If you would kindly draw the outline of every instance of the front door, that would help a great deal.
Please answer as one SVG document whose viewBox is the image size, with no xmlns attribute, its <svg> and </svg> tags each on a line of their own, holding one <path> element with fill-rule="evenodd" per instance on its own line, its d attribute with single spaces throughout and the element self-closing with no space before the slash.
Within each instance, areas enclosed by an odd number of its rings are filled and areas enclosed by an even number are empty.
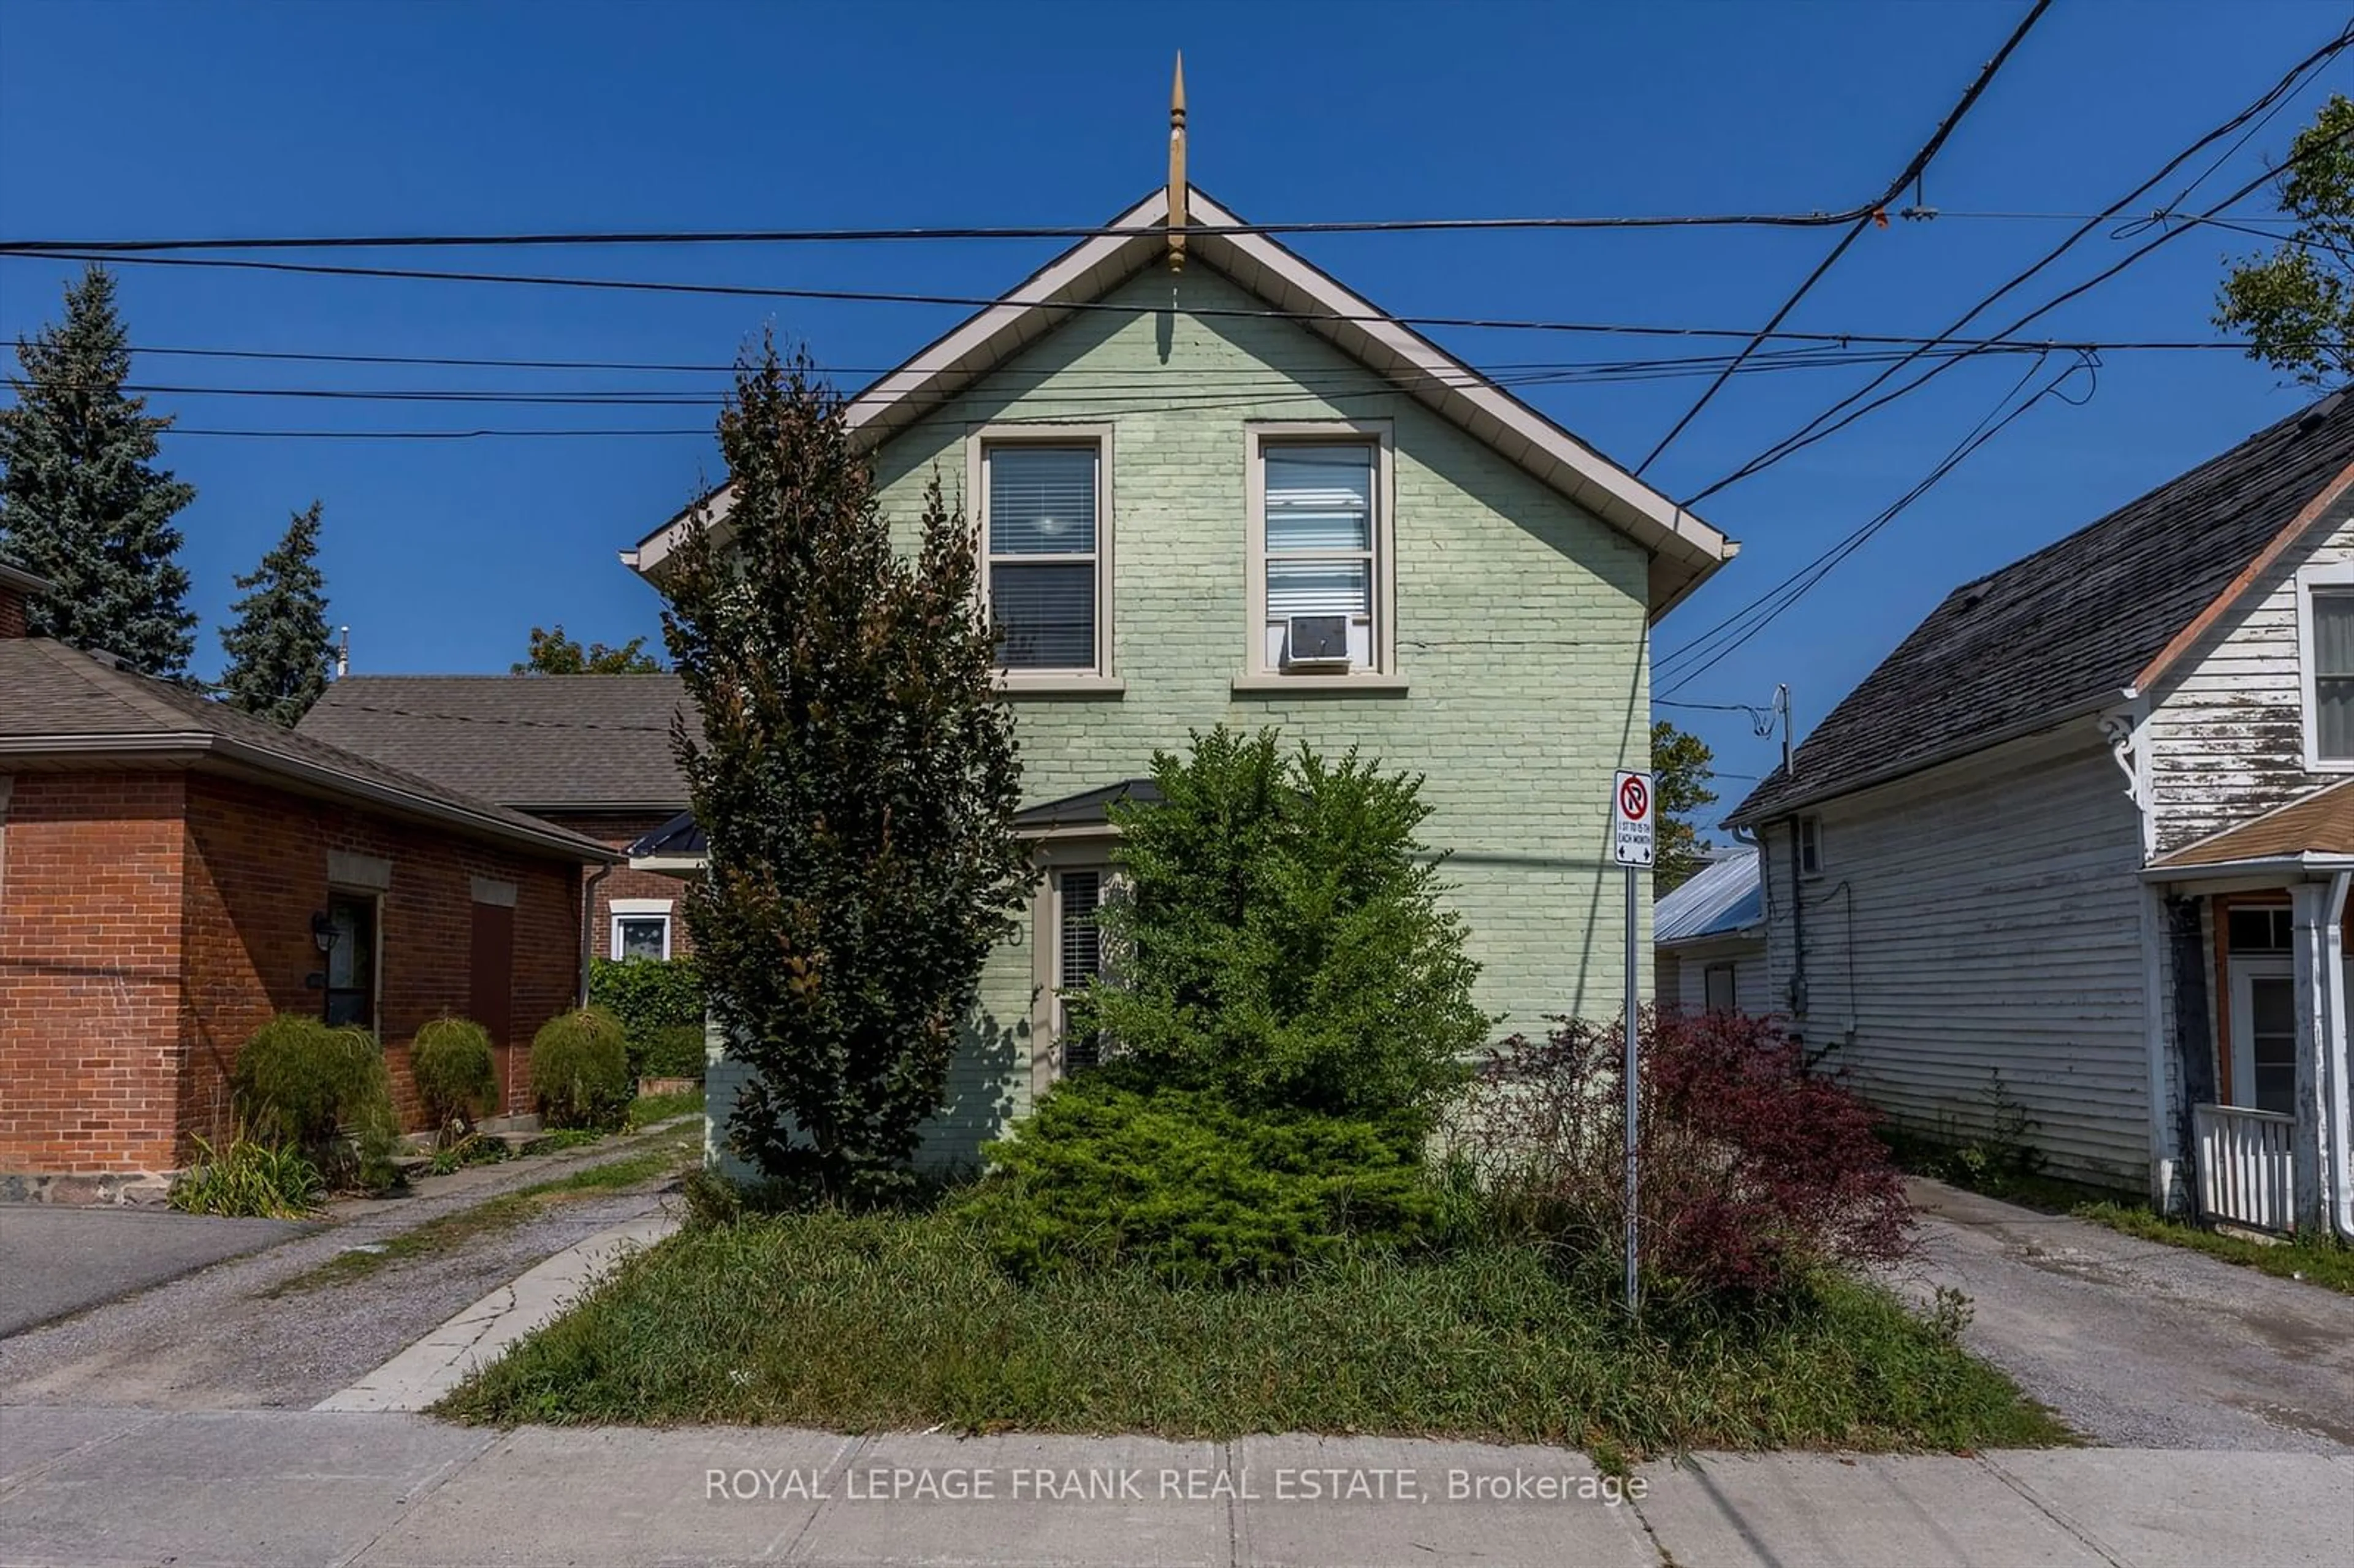
<svg viewBox="0 0 2354 1568">
<path fill-rule="evenodd" d="M 2231 966 L 2232 1035 L 2233 1052 L 2232 1102 L 2236 1107 L 2284 1113 L 2294 1112 L 2296 1086 L 2296 1006 L 2291 961 L 2285 959 L 2234 959 Z"/>
</svg>

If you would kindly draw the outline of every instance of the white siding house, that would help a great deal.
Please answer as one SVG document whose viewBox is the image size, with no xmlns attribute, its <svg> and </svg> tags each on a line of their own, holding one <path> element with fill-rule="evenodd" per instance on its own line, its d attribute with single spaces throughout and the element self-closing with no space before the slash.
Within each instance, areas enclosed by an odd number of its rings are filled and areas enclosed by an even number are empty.
<svg viewBox="0 0 2354 1568">
<path fill-rule="evenodd" d="M 1763 906 L 1756 849 L 1745 845 L 1712 852 L 1708 863 L 1657 902 L 1653 918 L 1656 1002 L 1692 1012 L 1720 1011 L 1763 1016 L 1777 1012 L 1767 976 Z"/>
<path fill-rule="evenodd" d="M 1797 1034 L 1898 1120 L 1931 1136 L 1967 1137 L 2017 1117 L 2052 1171 L 2245 1224 L 2354 1227 L 2343 927 L 2354 863 L 2354 403 L 2338 395 L 2302 411 L 2049 547 L 1954 591 L 1729 818 L 1764 844 L 1770 980 Z"/>
</svg>

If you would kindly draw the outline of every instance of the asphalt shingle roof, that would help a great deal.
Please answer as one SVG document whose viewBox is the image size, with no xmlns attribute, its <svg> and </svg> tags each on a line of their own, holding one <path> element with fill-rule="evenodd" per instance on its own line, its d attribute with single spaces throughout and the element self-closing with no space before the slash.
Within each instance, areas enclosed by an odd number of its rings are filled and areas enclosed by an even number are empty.
<svg viewBox="0 0 2354 1568">
<path fill-rule="evenodd" d="M 1797 751 L 1791 777 L 1776 767 L 1731 815 L 1732 821 L 1751 822 L 1965 752 L 2007 735 L 2090 709 L 2126 688 L 2354 458 L 2354 398 L 2338 394 L 2290 417 L 2052 546 L 1955 590 L 1814 729 Z"/>
<path fill-rule="evenodd" d="M 673 673 L 634 675 L 353 675 L 336 681 L 300 724 L 302 733 L 490 800 L 538 810 L 676 809 L 686 803 L 687 788 L 671 750 L 670 722 L 687 703 L 683 683 Z"/>
<path fill-rule="evenodd" d="M 313 735 L 284 729 L 171 683 L 154 680 L 48 639 L 0 638 L 0 752 L 36 752 L 68 738 L 88 743 L 154 744 L 190 736 L 192 746 L 217 738 L 254 766 L 291 773 L 375 800 L 387 794 L 413 801 L 439 821 L 473 823 L 491 837 L 529 839 L 546 848 L 578 848 L 587 859 L 610 860 L 610 852 L 595 842 L 516 810 L 327 743 Z"/>
</svg>

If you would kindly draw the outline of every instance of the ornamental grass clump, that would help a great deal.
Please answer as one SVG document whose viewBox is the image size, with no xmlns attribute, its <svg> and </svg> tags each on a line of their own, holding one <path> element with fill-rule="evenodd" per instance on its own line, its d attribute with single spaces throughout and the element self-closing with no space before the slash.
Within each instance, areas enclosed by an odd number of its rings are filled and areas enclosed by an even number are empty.
<svg viewBox="0 0 2354 1568">
<path fill-rule="evenodd" d="M 171 1187 L 166 1199 L 170 1208 L 187 1213 L 216 1216 L 295 1219 L 318 1212 L 327 1184 L 320 1170 L 296 1148 L 251 1140 L 240 1126 L 225 1146 L 217 1149 L 200 1136 L 193 1139 L 196 1158 Z"/>
<path fill-rule="evenodd" d="M 417 1032 L 411 1051 L 411 1070 L 421 1100 L 440 1142 L 454 1131 L 460 1138 L 472 1131 L 475 1118 L 494 1102 L 498 1093 L 492 1040 L 484 1027 L 467 1019 L 446 1016 L 427 1022 Z"/>
<path fill-rule="evenodd" d="M 379 1189 L 398 1177 L 391 1160 L 399 1131 L 390 1075 L 375 1036 L 357 1026 L 332 1026 L 313 1015 L 280 1013 L 258 1029 L 239 1052 L 230 1076 L 233 1101 L 245 1128 L 264 1143 L 297 1149 L 330 1181 Z"/>
<path fill-rule="evenodd" d="M 610 1130 L 621 1127 L 635 1092 L 629 1068 L 626 1029 L 612 1013 L 593 1006 L 557 1015 L 538 1031 L 532 1044 L 531 1080 L 535 1102 L 544 1121 L 552 1128 Z"/>
</svg>

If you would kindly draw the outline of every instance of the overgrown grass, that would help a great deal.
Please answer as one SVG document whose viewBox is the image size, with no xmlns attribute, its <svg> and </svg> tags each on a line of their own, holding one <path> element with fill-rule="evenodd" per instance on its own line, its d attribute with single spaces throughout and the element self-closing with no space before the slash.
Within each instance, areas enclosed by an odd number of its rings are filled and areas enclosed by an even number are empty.
<svg viewBox="0 0 2354 1568">
<path fill-rule="evenodd" d="M 218 1150 L 199 1136 L 194 1139 L 196 1160 L 172 1186 L 166 1198 L 170 1208 L 200 1215 L 299 1219 L 314 1214 L 321 1207 L 326 1185 L 321 1171 L 299 1149 L 249 1140 L 240 1132 Z"/>
<path fill-rule="evenodd" d="M 453 1250 L 479 1237 L 517 1227 L 557 1203 L 590 1194 L 621 1190 L 681 1169 L 691 1152 L 689 1145 L 666 1144 L 621 1160 L 588 1167 L 435 1218 L 387 1239 L 373 1250 L 345 1251 L 261 1294 L 270 1298 L 352 1283 L 394 1264 Z"/>
<path fill-rule="evenodd" d="M 676 1117 L 701 1113 L 705 1106 L 705 1090 L 699 1086 L 695 1088 L 666 1094 L 639 1096 L 629 1109 L 627 1124 L 633 1131 Z"/>
<path fill-rule="evenodd" d="M 2354 1249 L 2328 1237 L 2303 1237 L 2274 1244 L 2213 1231 L 2184 1221 L 2162 1217 L 2145 1208 L 2112 1202 L 2082 1204 L 2073 1211 L 2075 1215 L 2131 1235 L 2191 1249 L 2280 1277 L 2295 1279 L 2354 1295 Z"/>
<path fill-rule="evenodd" d="M 1289 1429 L 1567 1444 L 1632 1455 L 1695 1446 L 1953 1449 L 2066 1442 L 2065 1430 L 1955 1343 L 1956 1323 L 1932 1324 L 1866 1286 L 1828 1279 L 1790 1309 L 1670 1330 L 1629 1328 L 1616 1308 L 1565 1287 L 1532 1248 L 1486 1247 L 1421 1262 L 1354 1249 L 1280 1287 L 1170 1287 L 1130 1266 L 1015 1284 L 998 1269 L 972 1221 L 951 1210 L 919 1215 L 796 1214 L 688 1231 L 632 1259 L 599 1291 L 445 1399 L 440 1413 L 477 1422 L 798 1424 L 855 1431 L 946 1425 L 958 1430 L 1138 1431 L 1199 1440 Z"/>
</svg>

